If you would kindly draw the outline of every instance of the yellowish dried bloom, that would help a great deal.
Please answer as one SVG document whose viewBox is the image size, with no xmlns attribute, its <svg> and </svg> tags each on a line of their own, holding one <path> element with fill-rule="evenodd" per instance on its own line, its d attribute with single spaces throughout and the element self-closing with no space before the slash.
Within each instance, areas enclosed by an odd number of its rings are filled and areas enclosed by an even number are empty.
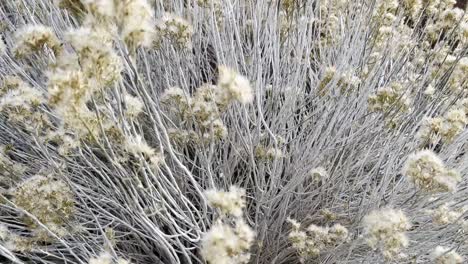
<svg viewBox="0 0 468 264">
<path fill-rule="evenodd" d="M 130 49 L 135 49 L 140 46 L 145 47 L 150 47 L 154 41 L 155 29 L 154 14 L 153 9 L 147 0 L 128 0 L 124 1 L 118 1 L 118 18 L 120 19 L 119 23 L 121 28 L 121 34 L 122 38 Z"/>
<path fill-rule="evenodd" d="M 264 146 L 260 145 L 258 145 L 255 149 L 255 157 L 263 161 L 271 161 L 285 157 L 285 156 L 282 150 L 278 148 L 270 147 L 268 148 Z"/>
<path fill-rule="evenodd" d="M 191 108 L 191 114 L 195 117 L 196 121 L 200 123 L 209 122 L 213 121 L 219 117 L 219 114 L 217 105 L 214 101 L 210 101 L 200 100 L 202 98 L 198 97 L 194 97 L 192 101 Z"/>
<path fill-rule="evenodd" d="M 107 252 L 103 252 L 96 258 L 91 258 L 88 263 L 91 264 L 112 264 L 112 256 L 108 253 Z"/>
<path fill-rule="evenodd" d="M 161 101 L 164 102 L 174 101 L 178 103 L 181 101 L 184 102 L 186 102 L 188 97 L 182 89 L 178 87 L 172 87 L 164 91 L 164 93 L 161 98 Z"/>
<path fill-rule="evenodd" d="M 193 29 L 190 23 L 186 20 L 174 14 L 170 13 L 164 13 L 162 17 L 158 19 L 156 25 L 159 35 L 168 39 L 174 43 L 179 47 L 189 49 L 192 47 L 192 41 Z"/>
<path fill-rule="evenodd" d="M 229 225 L 218 222 L 202 237 L 201 254 L 206 261 L 211 264 L 239 264 L 248 263 L 250 256 L 248 252 L 251 246 L 255 236 L 254 232 L 251 229 L 244 221 L 241 220 L 236 222 L 235 228 L 230 227 Z"/>
<path fill-rule="evenodd" d="M 78 15 L 84 12 L 85 8 L 81 0 L 54 0 L 54 4 L 59 7 L 67 10 L 73 14 L 76 15 Z"/>
<path fill-rule="evenodd" d="M 211 139 L 218 140 L 226 138 L 228 134 L 228 131 L 221 119 L 216 119 L 212 121 L 206 121 L 200 125 L 202 126 L 202 127 L 205 131 L 203 135 L 204 138 L 210 143 Z"/>
<path fill-rule="evenodd" d="M 60 130 L 53 131 L 49 131 L 44 138 L 45 143 L 46 142 L 52 142 L 59 146 L 58 147 L 57 149 L 58 153 L 62 155 L 66 155 L 70 153 L 70 152 L 78 147 L 79 147 L 80 143 L 76 138 L 71 135 L 67 134 L 63 129 L 58 129 Z"/>
<path fill-rule="evenodd" d="M 371 212 L 363 218 L 364 235 L 369 246 L 374 249 L 380 249 L 384 256 L 389 259 L 395 258 L 401 253 L 402 249 L 407 247 L 409 243 L 405 233 L 411 226 L 402 210 L 386 209 L 381 209 L 379 210 L 375 210 Z"/>
<path fill-rule="evenodd" d="M 49 97 L 49 104 L 65 111 L 72 106 L 77 107 L 81 107 L 89 98 L 92 92 L 89 84 L 88 80 L 81 71 L 71 71 L 58 69 L 56 71 L 49 73 L 48 87 Z"/>
<path fill-rule="evenodd" d="M 464 43 L 468 43 L 468 22 L 464 22 L 460 24 L 459 33 L 459 37 L 463 44 Z"/>
<path fill-rule="evenodd" d="M 190 144 L 198 143 L 199 139 L 198 134 L 192 130 L 188 131 L 179 129 L 168 129 L 168 135 L 171 141 L 176 144 L 182 146 L 186 146 Z"/>
<path fill-rule="evenodd" d="M 462 133 L 468 123 L 465 110 L 463 106 L 456 105 L 456 106 L 451 108 L 443 117 L 425 118 L 422 123 L 420 130 L 418 132 L 418 137 L 426 141 L 434 143 L 439 139 L 441 139 L 449 143 L 453 141 L 458 135 Z"/>
<path fill-rule="evenodd" d="M 249 250 L 253 242 L 255 235 L 254 231 L 248 226 L 242 218 L 243 213 L 242 210 L 245 206 L 245 190 L 231 185 L 229 192 L 213 190 L 206 191 L 205 195 L 210 205 L 221 210 L 222 214 L 215 225 L 205 234 L 203 235 L 201 247 L 201 253 L 204 259 L 209 263 L 215 263 L 238 264 L 248 263 L 250 256 Z M 235 228 L 222 222 L 228 214 L 234 216 Z"/>
<path fill-rule="evenodd" d="M 418 14 L 419 14 L 422 7 L 422 0 L 404 0 L 403 2 L 403 6 L 408 13 L 414 18 L 416 18 Z"/>
<path fill-rule="evenodd" d="M 318 90 L 320 95 L 322 95 L 322 96 L 326 94 L 326 90 L 325 89 L 327 86 L 333 79 L 336 74 L 336 68 L 332 66 L 325 68 L 322 79 L 321 80 L 318 86 Z"/>
<path fill-rule="evenodd" d="M 446 168 L 441 159 L 433 152 L 429 150 L 422 150 L 409 156 L 403 168 L 402 173 L 419 188 L 425 191 L 432 192 L 455 192 L 457 183 L 460 181 L 460 176 L 456 171 Z"/>
<path fill-rule="evenodd" d="M 12 89 L 6 92 L 0 99 L 0 112 L 6 107 L 24 108 L 30 110 L 32 106 L 37 106 L 46 102 L 44 95 L 41 91 L 32 88 L 24 82 L 20 82 L 22 83 L 16 89 Z"/>
<path fill-rule="evenodd" d="M 402 86 L 398 83 L 393 83 L 387 87 L 382 87 L 377 90 L 375 94 L 369 96 L 368 100 L 369 106 L 369 110 L 373 112 L 386 112 L 391 109 L 395 109 L 401 112 L 405 112 L 409 111 L 411 101 L 405 93 Z"/>
<path fill-rule="evenodd" d="M 348 237 L 348 229 L 340 224 L 336 224 L 331 227 L 323 227 L 312 224 L 308 226 L 305 230 L 301 230 L 300 224 L 296 220 L 288 219 L 288 223 L 292 224 L 292 229 L 289 234 L 288 237 L 293 246 L 298 252 L 302 261 L 308 258 L 317 256 L 324 250 L 333 248 L 346 241 Z"/>
<path fill-rule="evenodd" d="M 440 246 L 437 246 L 431 254 L 431 256 L 435 264 L 459 264 L 463 263 L 463 257 L 458 254 L 455 250 L 451 250 L 448 248 Z"/>
<path fill-rule="evenodd" d="M 31 87 L 20 79 L 7 77 L 4 82 L 4 86 L 0 93 L 0 110 L 7 119 L 11 123 L 24 128 L 30 131 L 39 131 L 43 128 L 50 127 L 51 123 L 47 115 L 42 111 L 41 107 L 46 101 L 45 95 L 40 90 Z"/>
<path fill-rule="evenodd" d="M 439 225 L 443 225 L 455 223 L 466 211 L 466 208 L 461 208 L 457 210 L 451 210 L 449 206 L 449 204 L 444 204 L 440 206 L 437 209 L 429 211 L 429 212 L 432 216 L 434 222 Z"/>
<path fill-rule="evenodd" d="M 12 160 L 11 159 L 8 155 L 4 154 L 5 150 L 6 149 L 1 149 L 0 154 L 0 182 L 6 187 L 12 187 L 16 185 L 26 170 L 25 166 Z"/>
<path fill-rule="evenodd" d="M 13 197 L 13 202 L 18 206 L 34 216 L 51 231 L 60 237 L 68 234 L 66 227 L 72 219 L 75 211 L 74 205 L 75 201 L 73 194 L 68 186 L 64 182 L 48 177 L 38 175 L 28 179 L 12 191 Z M 52 238 L 43 228 L 39 226 L 37 222 L 31 218 L 24 216 L 24 222 L 34 233 L 35 239 L 42 241 L 47 241 Z"/>
<path fill-rule="evenodd" d="M 62 49 L 61 44 L 57 37 L 53 31 L 52 28 L 41 25 L 26 25 L 18 30 L 15 34 L 15 43 L 14 52 L 16 56 L 21 57 L 32 54 L 32 53 L 41 51 L 45 47 L 51 48 L 55 55 L 59 55 Z"/>
<path fill-rule="evenodd" d="M 114 0 L 81 0 L 82 3 L 85 7 L 88 13 L 92 14 L 95 17 L 101 19 L 109 19 L 113 18 L 116 14 L 116 8 Z"/>
<path fill-rule="evenodd" d="M 245 208 L 245 190 L 241 188 L 235 186 L 231 186 L 228 192 L 215 190 L 214 189 L 205 191 L 205 195 L 207 200 L 210 205 L 220 210 L 223 214 L 228 215 L 232 215 L 237 217 L 241 217 L 243 213 L 243 208 Z"/>
<path fill-rule="evenodd" d="M 462 18 L 464 14 L 464 11 L 458 8 L 454 8 L 452 9 L 448 9 L 442 12 L 441 17 L 441 25 L 446 28 L 451 28 L 455 27 L 459 23 Z"/>
<path fill-rule="evenodd" d="M 99 84 L 104 86 L 113 84 L 120 79 L 123 66 L 120 56 L 117 55 L 112 46 L 112 42 L 107 32 L 104 32 L 89 28 L 80 28 L 78 29 L 70 30 L 66 36 L 67 40 L 73 47 L 76 50 L 82 71 L 88 79 L 94 79 Z"/>
</svg>

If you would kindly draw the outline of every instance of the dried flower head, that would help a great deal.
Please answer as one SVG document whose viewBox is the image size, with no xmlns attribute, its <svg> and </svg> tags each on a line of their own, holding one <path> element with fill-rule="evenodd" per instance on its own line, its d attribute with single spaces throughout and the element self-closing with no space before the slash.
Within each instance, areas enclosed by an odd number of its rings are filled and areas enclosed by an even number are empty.
<svg viewBox="0 0 468 264">
<path fill-rule="evenodd" d="M 145 47 L 151 47 L 155 37 L 155 25 L 153 9 L 147 0 L 129 0 L 125 1 L 119 1 L 118 10 L 118 17 L 120 18 L 121 34 L 122 38 L 130 49 L 135 49 L 140 46 Z"/>
<path fill-rule="evenodd" d="M 232 215 L 238 217 L 242 216 L 243 212 L 243 208 L 245 207 L 245 190 L 235 186 L 231 186 L 228 192 L 220 191 L 212 189 L 205 192 L 205 195 L 210 205 L 214 207 L 219 209 L 222 213 L 228 215 Z"/>
<path fill-rule="evenodd" d="M 432 216 L 434 223 L 438 224 L 439 225 L 443 225 L 455 223 L 458 220 L 460 220 L 460 217 L 466 212 L 466 208 L 461 208 L 454 210 L 451 209 L 449 204 L 445 203 L 434 210 L 430 210 L 429 212 Z"/>
<path fill-rule="evenodd" d="M 345 242 L 348 238 L 348 229 L 340 224 L 335 224 L 331 227 L 323 227 L 313 224 L 309 225 L 306 229 L 302 230 L 299 222 L 292 219 L 288 219 L 288 222 L 292 225 L 292 229 L 289 234 L 288 237 L 293 247 L 297 250 L 303 262 L 308 258 L 318 256 L 322 251 L 331 249 Z"/>
<path fill-rule="evenodd" d="M 125 94 L 124 99 L 126 108 L 125 113 L 130 117 L 135 117 L 142 113 L 144 105 L 142 101 L 137 97 L 132 96 L 128 94 Z"/>
<path fill-rule="evenodd" d="M 463 257 L 458 254 L 455 250 L 452 250 L 448 248 L 440 246 L 437 246 L 433 251 L 431 254 L 431 257 L 436 264 L 459 264 L 463 263 Z"/>
<path fill-rule="evenodd" d="M 14 52 L 16 56 L 21 57 L 32 54 L 32 53 L 41 51 L 45 47 L 51 48 L 55 55 L 59 55 L 62 48 L 60 42 L 55 34 L 52 29 L 52 28 L 41 25 L 26 25 L 19 29 L 15 34 L 15 43 Z"/>
<path fill-rule="evenodd" d="M 218 100 L 226 104 L 233 100 L 237 101 L 244 104 L 251 103 L 253 100 L 253 92 L 249 82 L 247 78 L 239 74 L 235 71 L 225 66 L 219 66 L 219 76 L 217 84 L 219 88 L 217 91 Z"/>
<path fill-rule="evenodd" d="M 213 264 L 217 263 L 222 264 L 239 264 L 248 263 L 250 256 L 248 251 L 252 244 L 255 234 L 247 224 L 242 221 L 237 221 L 235 228 L 220 222 L 216 223 L 202 238 L 201 251 L 202 256 L 208 263 Z"/>
<path fill-rule="evenodd" d="M 422 150 L 409 156 L 402 171 L 403 175 L 407 176 L 417 187 L 429 192 L 452 192 L 456 190 L 456 185 L 460 180 L 460 176 L 456 171 L 446 168 L 441 159 L 433 152 L 429 150 Z"/>
<path fill-rule="evenodd" d="M 69 187 L 62 181 L 40 175 L 36 175 L 28 179 L 15 188 L 12 192 L 14 198 L 13 202 L 19 207 L 31 214 L 57 236 L 61 237 L 67 234 L 66 226 L 70 225 L 75 211 L 75 201 L 74 196 Z M 48 241 L 51 237 L 36 221 L 29 217 L 25 216 L 24 222 L 35 234 L 36 240 Z"/>
<path fill-rule="evenodd" d="M 375 210 L 371 212 L 363 218 L 364 236 L 366 237 L 366 241 L 369 246 L 374 249 L 380 249 L 384 256 L 389 259 L 394 258 L 400 254 L 403 248 L 407 247 L 409 243 L 405 233 L 411 226 L 402 210 L 388 209 L 382 209 L 380 210 Z"/>
<path fill-rule="evenodd" d="M 192 41 L 193 29 L 190 23 L 186 20 L 174 14 L 170 13 L 164 13 L 162 17 L 158 19 L 156 25 L 159 35 L 169 40 L 175 44 L 179 47 L 186 49 L 190 49 L 192 46 Z"/>
<path fill-rule="evenodd" d="M 369 110 L 373 112 L 386 112 L 392 109 L 395 109 L 401 112 L 406 112 L 410 109 L 410 105 L 411 101 L 406 94 L 402 86 L 398 83 L 393 83 L 389 86 L 379 88 L 373 95 L 369 96 L 368 100 L 369 106 Z"/>
</svg>

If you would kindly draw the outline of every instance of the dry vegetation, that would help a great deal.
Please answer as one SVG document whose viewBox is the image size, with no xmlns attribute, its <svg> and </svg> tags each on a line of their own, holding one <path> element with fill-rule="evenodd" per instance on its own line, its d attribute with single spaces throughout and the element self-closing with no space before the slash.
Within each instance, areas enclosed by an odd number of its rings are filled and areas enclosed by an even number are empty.
<svg viewBox="0 0 468 264">
<path fill-rule="evenodd" d="M 468 130 L 468 16 L 465 12 L 466 1 L 444 0 L 9 0 L 0 2 L 0 263 L 126 264 L 357 263 L 417 263 L 462 264 L 468 260 Z"/>
</svg>

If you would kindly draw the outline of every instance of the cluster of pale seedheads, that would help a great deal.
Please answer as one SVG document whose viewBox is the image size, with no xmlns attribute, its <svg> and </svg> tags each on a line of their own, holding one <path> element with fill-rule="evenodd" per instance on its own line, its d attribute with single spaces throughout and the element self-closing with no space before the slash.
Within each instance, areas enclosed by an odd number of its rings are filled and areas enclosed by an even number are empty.
<svg viewBox="0 0 468 264">
<path fill-rule="evenodd" d="M 66 263 L 89 264 L 189 263 L 229 264 L 254 263 L 464 263 L 468 257 L 468 155 L 468 16 L 464 0 L 173 0 L 13 0 L 0 2 L 0 263 Z"/>
</svg>

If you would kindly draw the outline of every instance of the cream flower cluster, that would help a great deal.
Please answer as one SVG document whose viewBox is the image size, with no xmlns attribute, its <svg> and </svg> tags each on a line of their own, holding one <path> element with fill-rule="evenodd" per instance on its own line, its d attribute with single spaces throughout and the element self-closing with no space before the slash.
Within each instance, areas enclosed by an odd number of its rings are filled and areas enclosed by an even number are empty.
<svg viewBox="0 0 468 264">
<path fill-rule="evenodd" d="M 217 91 L 217 96 L 219 101 L 225 104 L 231 101 L 237 101 L 243 104 L 247 104 L 252 102 L 254 97 L 252 89 L 249 80 L 245 77 L 241 75 L 234 70 L 225 66 L 219 66 L 219 76 L 217 86 L 220 88 Z"/>
<path fill-rule="evenodd" d="M 67 41 L 73 46 L 76 51 L 78 56 L 77 59 L 80 61 L 81 69 L 87 78 L 95 81 L 97 85 L 104 86 L 113 84 L 121 78 L 121 72 L 123 68 L 121 58 L 116 53 L 112 46 L 112 42 L 105 33 L 85 27 L 70 30 L 67 34 Z"/>
<path fill-rule="evenodd" d="M 394 109 L 400 112 L 407 112 L 410 108 L 411 101 L 400 83 L 394 82 L 388 86 L 382 87 L 377 90 L 374 94 L 370 95 L 368 99 L 369 109 L 372 112 L 386 112 L 392 109 Z"/>
<path fill-rule="evenodd" d="M 157 30 L 160 36 L 165 38 L 169 40 L 175 44 L 179 47 L 186 49 L 190 49 L 192 46 L 192 41 L 193 29 L 190 23 L 186 20 L 174 14 L 170 13 L 164 13 L 162 17 L 157 20 L 156 25 Z"/>
<path fill-rule="evenodd" d="M 125 94 L 123 99 L 124 99 L 125 104 L 126 108 L 125 111 L 128 117 L 136 117 L 143 112 L 144 107 L 144 103 L 141 101 L 139 97 L 133 96 L 129 94 Z"/>
<path fill-rule="evenodd" d="M 26 25 L 18 30 L 15 34 L 15 44 L 14 51 L 15 55 L 19 57 L 23 57 L 30 54 L 41 51 L 44 47 L 48 47 L 57 55 L 60 53 L 62 48 L 59 40 L 53 31 L 52 28 L 41 25 Z"/>
<path fill-rule="evenodd" d="M 405 0 L 401 1 L 403 2 L 402 4 L 406 12 L 408 12 L 409 15 L 416 19 L 420 12 L 422 8 L 422 0 Z"/>
<path fill-rule="evenodd" d="M 466 37 L 465 39 L 466 30 L 465 26 L 468 21 L 468 17 L 466 15 L 464 11 L 458 8 L 454 8 L 454 3 L 455 1 L 443 4 L 442 5 L 442 0 L 439 7 L 435 7 L 432 9 L 429 8 L 427 9 L 430 13 L 432 11 L 434 15 L 434 21 L 426 26 L 425 30 L 429 40 L 434 41 L 438 40 L 441 36 L 444 31 L 451 30 L 456 27 L 455 37 L 457 37 L 462 43 L 466 43 Z M 457 28 L 458 23 L 461 25 Z"/>
<path fill-rule="evenodd" d="M 431 258 L 432 258 L 435 264 L 459 264 L 463 263 L 464 259 L 464 258 L 455 251 L 445 247 L 439 246 L 437 246 L 433 251 L 431 254 Z"/>
<path fill-rule="evenodd" d="M 342 15 L 346 9 L 353 9 L 356 2 L 339 0 L 325 0 L 319 2 L 319 15 L 310 22 L 313 24 L 317 24 L 321 29 L 321 37 L 318 44 L 325 46 L 330 46 L 340 41 L 341 37 L 342 24 L 341 21 Z M 291 1 L 284 1 L 286 5 L 283 4 L 284 8 L 284 12 L 286 15 L 284 31 L 294 30 L 293 26 L 300 25 L 300 23 L 296 23 L 297 19 L 292 19 L 293 17 L 294 11 L 299 11 L 300 9 L 297 1 Z M 303 22 L 305 18 L 301 17 L 299 21 Z"/>
<path fill-rule="evenodd" d="M 247 224 L 241 220 L 236 222 L 236 223 L 234 228 L 229 225 L 219 222 L 212 226 L 210 230 L 203 236 L 201 248 L 201 253 L 205 260 L 210 264 L 239 264 L 248 263 L 250 256 L 248 252 L 251 246 L 255 236 L 255 234 Z"/>
<path fill-rule="evenodd" d="M 399 3 L 398 0 L 391 0 L 387 1 L 383 0 L 381 0 L 377 2 L 377 6 L 374 11 L 373 15 L 374 19 L 384 17 L 388 14 L 392 14 L 396 12 L 397 8 L 399 7 Z"/>
<path fill-rule="evenodd" d="M 59 7 L 67 10 L 74 15 L 79 15 L 83 13 L 85 9 L 85 8 L 81 0 L 53 0 L 54 4 Z"/>
<path fill-rule="evenodd" d="M 118 17 L 120 20 L 118 22 L 121 28 L 121 34 L 122 38 L 130 49 L 134 49 L 140 46 L 145 47 L 151 47 L 155 38 L 155 22 L 153 9 L 147 0 L 129 0 L 125 1 L 119 1 L 118 8 Z"/>
<path fill-rule="evenodd" d="M 213 140 L 219 140 L 224 138 L 227 136 L 228 132 L 221 118 L 221 114 L 224 109 L 217 101 L 216 103 L 215 92 L 219 87 L 212 85 L 203 85 L 197 89 L 193 97 L 186 95 L 182 89 L 177 87 L 173 87 L 166 90 L 161 99 L 161 102 L 168 107 L 169 112 L 176 113 L 181 122 L 187 123 L 188 122 L 194 121 L 201 133 L 201 136 L 197 135 L 195 131 L 173 131 L 174 141 L 183 142 L 189 142 L 198 144 L 211 142 Z"/>
<path fill-rule="evenodd" d="M 318 86 L 318 91 L 321 96 L 326 95 L 328 92 L 327 87 L 329 90 L 329 84 L 333 82 L 336 78 L 337 85 L 341 93 L 351 92 L 358 86 L 361 81 L 360 78 L 350 71 L 348 71 L 341 73 L 337 72 L 337 69 L 333 66 L 328 66 L 323 71 L 323 75 Z"/>
<path fill-rule="evenodd" d="M 408 158 L 403 168 L 402 173 L 419 188 L 428 192 L 455 192 L 457 183 L 460 181 L 460 176 L 456 171 L 446 168 L 442 160 L 433 152 L 429 150 L 424 150 L 411 154 Z"/>
<path fill-rule="evenodd" d="M 38 90 L 33 88 L 28 84 L 16 77 L 12 76 L 7 76 L 4 80 L 2 90 L 0 93 L 0 110 L 10 122 L 15 123 L 20 126 L 24 127 L 30 131 L 34 131 L 37 130 L 42 131 L 43 128 L 50 126 L 50 120 L 44 113 L 40 111 L 41 105 L 45 103 L 46 99 L 44 93 Z"/>
<path fill-rule="evenodd" d="M 138 157 L 142 156 L 149 164 L 153 168 L 158 168 L 164 161 L 164 157 L 162 153 L 157 151 L 147 143 L 141 135 L 137 135 L 135 136 L 129 136 L 125 137 L 124 144 L 124 149 L 133 156 Z"/>
<path fill-rule="evenodd" d="M 303 261 L 308 258 L 313 257 L 317 257 L 322 251 L 331 249 L 345 242 L 348 238 L 348 229 L 340 224 L 335 224 L 330 227 L 326 226 L 324 227 L 311 224 L 305 229 L 302 229 L 300 223 L 292 219 L 287 219 L 292 226 L 292 229 L 289 234 L 288 237 L 291 242 L 293 247 L 297 250 Z"/>
<path fill-rule="evenodd" d="M 243 209 L 245 208 L 245 190 L 242 189 L 235 186 L 231 186 L 228 192 L 220 191 L 212 189 L 205 192 L 205 195 L 210 205 L 220 210 L 223 214 L 228 215 L 232 215 L 237 217 L 241 217 L 243 213 Z"/>
<path fill-rule="evenodd" d="M 218 220 L 202 238 L 201 249 L 201 254 L 206 261 L 211 264 L 239 264 L 248 263 L 250 256 L 249 250 L 255 238 L 255 233 L 242 218 L 245 205 L 245 190 L 231 185 L 229 192 L 213 190 L 206 191 L 205 195 L 209 204 L 215 208 L 219 209 L 222 213 Z M 229 215 L 234 217 L 234 226 L 227 223 Z"/>
<path fill-rule="evenodd" d="M 96 19 L 103 20 L 108 20 L 113 19 L 116 13 L 116 9 L 115 2 L 114 0 L 81 0 L 81 3 L 89 14 Z"/>
<path fill-rule="evenodd" d="M 420 129 L 417 134 L 419 138 L 423 141 L 427 142 L 436 143 L 440 139 L 448 143 L 452 142 L 465 128 L 468 123 L 468 118 L 467 120 L 465 109 L 457 106 L 453 107 L 442 117 L 425 118 Z"/>
<path fill-rule="evenodd" d="M 207 143 L 213 140 L 219 140 L 224 138 L 229 134 L 220 116 L 232 102 L 237 101 L 243 103 L 249 103 L 253 101 L 253 93 L 249 81 L 243 76 L 231 69 L 224 66 L 220 66 L 220 75 L 217 85 L 205 84 L 195 90 L 193 97 L 186 93 L 181 88 L 175 87 L 170 88 L 165 91 L 161 98 L 161 102 L 167 107 L 169 112 L 175 113 L 180 122 L 190 124 L 194 124 L 202 135 L 198 136 L 190 131 L 173 131 L 174 140 L 181 142 Z M 188 136 L 195 135 L 189 140 Z"/>
<path fill-rule="evenodd" d="M 430 210 L 428 211 L 431 215 L 434 223 L 438 224 L 439 225 L 443 225 L 452 224 L 462 219 L 459 218 L 468 210 L 468 209 L 463 207 L 458 209 L 454 210 L 451 209 L 449 204 L 446 203 L 438 207 L 434 210 Z"/>
<path fill-rule="evenodd" d="M 137 47 L 151 47 L 155 38 L 155 25 L 153 9 L 147 0 L 127 0 L 123 1 L 107 0 L 55 0 L 57 6 L 68 10 L 80 17 L 84 15 L 83 26 L 93 28 L 93 30 L 101 30 L 100 34 L 111 35 L 116 35 L 113 33 L 118 33 L 131 52 L 134 52 Z"/>
<path fill-rule="evenodd" d="M 271 161 L 285 157 L 285 155 L 281 149 L 279 148 L 272 147 L 268 147 L 261 145 L 259 145 L 255 147 L 255 153 L 254 151 L 255 156 L 258 160 L 265 161 Z"/>
<path fill-rule="evenodd" d="M 402 253 L 402 250 L 410 244 L 405 233 L 411 226 L 403 211 L 388 208 L 386 209 L 374 210 L 364 217 L 362 222 L 364 229 L 364 236 L 368 245 L 375 250 L 375 249 L 379 249 L 387 259 L 391 259 L 399 257 Z"/>
</svg>

